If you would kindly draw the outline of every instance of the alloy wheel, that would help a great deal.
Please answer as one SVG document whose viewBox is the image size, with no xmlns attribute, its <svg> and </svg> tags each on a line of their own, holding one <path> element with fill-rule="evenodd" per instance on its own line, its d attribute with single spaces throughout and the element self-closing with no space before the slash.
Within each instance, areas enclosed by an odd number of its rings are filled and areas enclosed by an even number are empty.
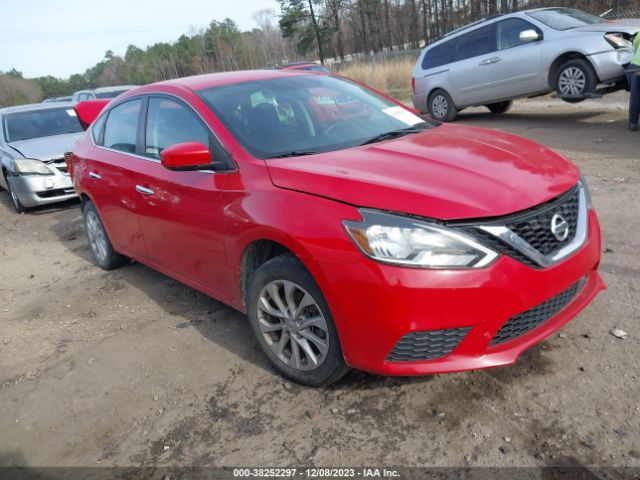
<svg viewBox="0 0 640 480">
<path fill-rule="evenodd" d="M 258 325 L 261 333 L 267 345 L 280 361 L 292 368 L 303 371 L 309 371 L 317 368 L 323 363 L 327 356 L 329 348 L 329 332 L 327 323 L 317 302 L 310 294 L 297 284 L 286 280 L 273 280 L 262 289 L 258 298 L 257 309 Z"/>
<path fill-rule="evenodd" d="M 96 213 L 90 210 L 86 215 L 86 224 L 87 236 L 89 240 L 90 246 L 94 254 L 99 262 L 105 262 L 108 256 L 108 246 L 106 233 Z"/>
<path fill-rule="evenodd" d="M 432 114 L 438 119 L 446 117 L 447 113 L 448 113 L 449 107 L 447 99 L 442 95 L 437 95 L 433 98 L 432 105 Z"/>
<path fill-rule="evenodd" d="M 559 93 L 562 95 L 579 95 L 583 93 L 587 82 L 585 74 L 580 68 L 574 67 L 569 67 L 562 71 L 559 77 L 558 83 Z"/>
</svg>

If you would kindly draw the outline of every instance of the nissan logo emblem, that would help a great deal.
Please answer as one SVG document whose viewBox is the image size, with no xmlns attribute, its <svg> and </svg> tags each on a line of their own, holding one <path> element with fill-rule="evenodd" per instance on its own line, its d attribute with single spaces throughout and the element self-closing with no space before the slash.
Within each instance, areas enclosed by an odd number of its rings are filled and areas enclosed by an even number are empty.
<svg viewBox="0 0 640 480">
<path fill-rule="evenodd" d="M 569 225 L 565 218 L 559 214 L 554 214 L 551 219 L 550 226 L 551 231 L 555 238 L 560 242 L 564 241 L 568 238 L 569 234 Z"/>
</svg>

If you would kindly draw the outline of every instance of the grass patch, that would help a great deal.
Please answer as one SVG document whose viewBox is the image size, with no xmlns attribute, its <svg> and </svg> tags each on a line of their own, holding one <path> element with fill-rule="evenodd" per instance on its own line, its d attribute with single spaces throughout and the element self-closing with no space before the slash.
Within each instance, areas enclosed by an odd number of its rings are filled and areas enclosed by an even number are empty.
<svg viewBox="0 0 640 480">
<path fill-rule="evenodd" d="M 374 60 L 368 62 L 360 61 L 347 64 L 342 66 L 337 65 L 335 69 L 336 73 L 353 79 L 366 84 L 391 96 L 399 100 L 404 101 L 410 100 L 411 96 L 411 80 L 413 68 L 415 64 L 415 60 L 410 58 L 396 59 Z"/>
</svg>

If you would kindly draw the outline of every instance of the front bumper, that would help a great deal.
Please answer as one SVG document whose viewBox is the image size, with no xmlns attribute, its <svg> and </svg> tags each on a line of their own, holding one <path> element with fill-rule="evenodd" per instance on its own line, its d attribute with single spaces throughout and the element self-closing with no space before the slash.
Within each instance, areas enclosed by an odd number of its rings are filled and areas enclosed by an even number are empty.
<svg viewBox="0 0 640 480">
<path fill-rule="evenodd" d="M 402 375 L 422 375 L 494 367 L 513 363 L 524 350 L 547 337 L 577 315 L 606 286 L 597 271 L 601 246 L 599 223 L 595 212 L 589 211 L 589 235 L 583 247 L 565 260 L 549 268 L 536 270 L 504 255 L 489 267 L 478 270 L 433 270 L 402 268 L 377 263 L 364 258 L 359 263 L 346 265 L 308 260 L 308 265 L 326 297 L 338 330 L 345 359 L 350 366 L 379 374 Z M 400 339 L 408 333 L 465 328 L 465 336 L 450 353 L 440 358 L 408 361 L 391 361 L 388 356 Z M 508 320 L 545 302 L 577 283 L 584 279 L 578 292 L 566 306 L 537 327 L 504 343 L 490 345 L 497 332 Z"/>
<path fill-rule="evenodd" d="M 17 195 L 21 203 L 27 208 L 59 202 L 74 198 L 77 196 L 73 187 L 72 182 L 69 176 L 59 171 L 55 171 L 54 175 L 16 175 L 12 176 L 11 183 L 12 188 Z"/>
<path fill-rule="evenodd" d="M 622 49 L 612 50 L 587 56 L 592 64 L 601 83 L 611 83 L 623 79 L 625 75 L 624 66 L 630 62 L 633 56 L 633 50 L 624 48 Z"/>
</svg>

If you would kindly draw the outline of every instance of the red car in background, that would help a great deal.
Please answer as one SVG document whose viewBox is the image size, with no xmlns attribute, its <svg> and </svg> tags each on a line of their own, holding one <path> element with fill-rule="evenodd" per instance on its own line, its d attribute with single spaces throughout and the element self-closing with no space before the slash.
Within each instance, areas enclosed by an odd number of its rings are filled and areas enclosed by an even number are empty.
<svg viewBox="0 0 640 480">
<path fill-rule="evenodd" d="M 597 271 L 601 247 L 599 223 L 578 168 L 560 155 L 531 141 L 507 133 L 425 121 L 401 104 L 352 81 L 334 76 L 272 70 L 215 74 L 168 81 L 133 89 L 105 107 L 68 159 L 74 185 L 83 202 L 86 231 L 97 264 L 110 270 L 135 259 L 246 313 L 261 348 L 279 372 L 296 382 L 317 386 L 337 380 L 350 367 L 381 374 L 418 375 L 509 365 L 527 348 L 546 337 L 577 315 L 605 286 Z M 80 119 L 90 124 L 94 116 L 81 103 L 77 108 Z"/>
</svg>

